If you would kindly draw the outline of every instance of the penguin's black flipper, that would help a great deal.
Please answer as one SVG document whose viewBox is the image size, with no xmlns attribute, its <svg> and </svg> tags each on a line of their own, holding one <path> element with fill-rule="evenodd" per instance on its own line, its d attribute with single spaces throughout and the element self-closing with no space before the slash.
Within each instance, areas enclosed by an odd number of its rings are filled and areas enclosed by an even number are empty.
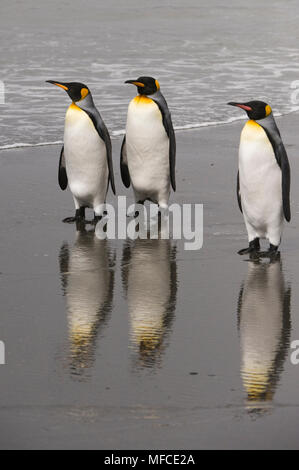
<svg viewBox="0 0 299 470">
<path fill-rule="evenodd" d="M 63 145 L 60 154 L 59 164 L 58 173 L 58 179 L 59 185 L 62 190 L 64 190 L 66 189 L 68 184 L 68 180 L 66 170 L 65 158 L 64 153 L 64 147 Z"/>
<path fill-rule="evenodd" d="M 104 142 L 106 147 L 106 151 L 107 161 L 109 172 L 109 179 L 113 193 L 115 194 L 115 188 L 113 168 L 112 153 L 112 146 L 110 136 L 107 128 L 98 111 L 95 107 L 86 109 L 87 108 L 81 107 L 88 115 L 92 121 L 100 137 Z"/>
<path fill-rule="evenodd" d="M 282 190 L 283 208 L 284 216 L 287 222 L 291 221 L 290 198 L 290 167 L 286 151 L 282 142 L 282 140 L 277 149 L 277 155 L 279 156 L 281 164 L 280 165 L 282 173 Z"/>
<path fill-rule="evenodd" d="M 170 178 L 172 187 L 175 192 L 176 190 L 175 172 L 176 154 L 176 141 L 170 112 L 166 101 L 164 97 L 161 92 L 158 92 L 153 95 L 149 96 L 158 106 L 162 115 L 162 119 L 164 127 L 169 139 L 169 154 L 170 174 Z"/>
<path fill-rule="evenodd" d="M 123 183 L 126 188 L 129 188 L 130 184 L 130 176 L 128 168 L 127 160 L 126 143 L 126 136 L 124 136 L 124 137 L 121 148 L 120 165 L 121 176 Z"/>
<path fill-rule="evenodd" d="M 286 151 L 280 135 L 279 129 L 278 129 L 274 119 L 271 114 L 272 119 L 266 118 L 259 122 L 259 123 L 265 131 L 272 146 L 275 156 L 277 162 L 282 172 L 282 191 L 283 211 L 285 219 L 289 222 L 291 218 L 290 203 L 290 167 Z"/>
<path fill-rule="evenodd" d="M 242 214 L 243 211 L 242 210 L 241 198 L 240 187 L 239 176 L 239 172 L 238 170 L 237 177 L 237 197 L 239 208 Z"/>
<path fill-rule="evenodd" d="M 105 125 L 102 120 L 102 124 L 101 129 L 103 134 L 103 138 L 101 135 L 99 131 L 98 131 L 100 136 L 102 137 L 105 143 L 106 147 L 107 160 L 109 172 L 109 177 L 112 190 L 114 194 L 116 193 L 114 179 L 113 167 L 112 156 L 112 146 L 110 136 L 108 131 Z"/>
</svg>

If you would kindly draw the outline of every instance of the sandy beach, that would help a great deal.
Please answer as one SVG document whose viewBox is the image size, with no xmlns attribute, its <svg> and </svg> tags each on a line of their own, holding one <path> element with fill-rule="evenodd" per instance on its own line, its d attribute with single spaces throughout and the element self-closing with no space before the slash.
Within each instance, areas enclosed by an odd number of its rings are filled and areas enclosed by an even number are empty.
<svg viewBox="0 0 299 470">
<path fill-rule="evenodd" d="M 298 307 L 299 189 L 297 182 L 299 175 L 298 144 L 299 114 L 291 114 L 276 119 L 289 156 L 292 173 L 291 199 L 292 219 L 285 227 L 281 249 L 281 260 L 268 267 L 254 266 L 236 253 L 247 244 L 245 229 L 235 196 L 238 144 L 243 121 L 177 133 L 177 192 L 171 196 L 171 202 L 203 203 L 204 207 L 204 243 L 200 252 L 185 251 L 181 242 L 159 241 L 127 245 L 126 241 L 97 242 L 90 234 L 76 234 L 75 226 L 61 223 L 63 218 L 73 214 L 72 194 L 60 192 L 57 183 L 57 169 L 60 147 L 56 145 L 0 151 L 1 245 L 1 304 L 0 339 L 5 343 L 6 365 L 1 365 L 0 448 L 36 448 L 168 449 L 231 448 L 298 448 L 299 417 L 298 380 L 299 367 L 290 363 L 290 342 L 299 339 Z M 147 283 L 142 293 L 146 317 L 138 317 L 139 294 L 130 281 L 139 274 L 140 259 L 151 269 L 154 278 L 170 288 L 159 296 L 154 297 Z M 132 196 L 121 184 L 118 160 L 121 138 L 114 138 L 113 149 L 117 194 Z M 252 317 L 246 301 L 248 295 L 255 297 L 257 310 L 262 308 L 259 318 Z M 261 363 L 257 364 L 250 348 L 252 343 L 263 352 Z M 139 333 L 142 328 L 147 330 L 149 345 L 142 347 Z M 260 328 L 259 320 L 263 321 L 263 304 L 271 318 L 265 317 L 267 328 Z M 250 282 L 251 270 L 257 268 L 258 287 Z M 148 258 L 157 260 L 152 266 L 146 263 Z M 115 199 L 109 191 L 108 201 L 114 203 Z M 84 314 L 78 320 L 78 311 Z"/>
</svg>

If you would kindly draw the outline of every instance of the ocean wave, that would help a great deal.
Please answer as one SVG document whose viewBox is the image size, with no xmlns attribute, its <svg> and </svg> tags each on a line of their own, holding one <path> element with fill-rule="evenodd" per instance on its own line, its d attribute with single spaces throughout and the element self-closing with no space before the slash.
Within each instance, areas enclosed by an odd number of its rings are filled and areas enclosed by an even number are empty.
<svg viewBox="0 0 299 470">
<path fill-rule="evenodd" d="M 16 143 L 0 146 L 0 150 L 6 150 L 19 148 L 30 147 L 36 147 L 43 146 L 54 145 L 63 144 L 63 142 L 61 141 L 52 141 L 54 142 L 50 142 L 32 143 Z"/>
<path fill-rule="evenodd" d="M 208 127 L 213 127 L 223 125 L 231 124 L 237 121 L 247 120 L 246 116 L 234 116 L 226 120 L 218 121 L 209 121 L 198 123 L 194 123 L 178 126 L 174 126 L 175 131 L 179 131 L 190 130 Z M 46 146 L 63 144 L 63 141 L 53 141 L 51 142 L 27 143 L 16 143 L 0 146 L 0 150 L 7 150 L 11 149 L 22 148 Z M 279 117 L 289 115 L 299 111 L 299 106 L 295 106 L 288 111 L 283 113 L 277 112 L 273 113 L 275 117 Z M 116 138 L 125 135 L 125 129 L 119 129 L 121 130 L 112 131 L 110 134 L 112 138 Z"/>
</svg>

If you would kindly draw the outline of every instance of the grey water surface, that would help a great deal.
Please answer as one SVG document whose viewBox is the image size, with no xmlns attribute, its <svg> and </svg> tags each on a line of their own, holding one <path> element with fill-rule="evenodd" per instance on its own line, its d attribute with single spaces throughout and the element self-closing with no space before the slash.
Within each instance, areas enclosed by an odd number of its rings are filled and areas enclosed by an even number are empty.
<svg viewBox="0 0 299 470">
<path fill-rule="evenodd" d="M 250 2 L 211 0 L 207 2 L 195 0 L 148 1 L 142 0 L 86 0 L 83 5 L 79 0 L 26 1 L 14 0 L 2 0 L 0 7 L 0 80 L 5 84 L 5 105 L 0 105 L 0 147 L 61 141 L 63 137 L 63 119 L 69 99 L 66 93 L 45 83 L 49 79 L 64 81 L 81 81 L 89 86 L 106 123 L 113 136 L 121 133 L 125 127 L 126 109 L 129 101 L 135 94 L 134 88 L 124 84 L 125 80 L 143 75 L 153 76 L 159 80 L 172 113 L 174 124 L 177 128 L 205 126 L 242 117 L 239 111 L 226 108 L 227 101 L 262 99 L 271 104 L 276 113 L 287 113 L 298 108 L 298 97 L 299 57 L 298 40 L 299 3 L 295 0 L 282 1 L 254 0 Z"/>
</svg>

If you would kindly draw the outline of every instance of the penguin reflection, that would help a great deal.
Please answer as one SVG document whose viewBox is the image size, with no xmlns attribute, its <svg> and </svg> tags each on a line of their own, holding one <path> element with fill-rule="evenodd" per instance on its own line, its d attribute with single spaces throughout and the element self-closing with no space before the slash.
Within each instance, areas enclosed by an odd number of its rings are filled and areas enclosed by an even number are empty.
<svg viewBox="0 0 299 470">
<path fill-rule="evenodd" d="M 160 364 L 165 347 L 165 339 L 170 330 L 174 315 L 176 303 L 177 282 L 176 263 L 176 249 L 171 244 L 170 240 L 137 239 L 133 242 L 128 242 L 124 245 L 122 265 L 123 284 L 127 294 L 130 322 L 130 338 L 132 347 L 137 353 L 137 366 L 151 368 Z"/>
<path fill-rule="evenodd" d="M 114 282 L 114 273 L 113 269 L 114 257 L 109 254 L 107 240 L 100 240 L 96 238 L 94 230 L 88 231 L 82 229 L 76 233 L 76 241 L 70 249 L 66 242 L 61 247 L 59 258 L 62 285 L 65 296 L 69 331 L 70 355 L 70 367 L 72 375 L 81 375 L 93 364 L 97 338 L 100 328 L 106 325 L 112 305 Z"/>
<path fill-rule="evenodd" d="M 239 298 L 238 313 L 242 360 L 241 373 L 243 384 L 247 394 L 247 403 L 252 412 L 258 413 L 263 411 L 263 403 L 272 401 L 283 367 L 289 344 L 291 322 L 290 321 L 290 309 L 291 289 L 285 285 L 281 262 L 278 258 L 267 262 L 260 260 L 248 262 L 248 275 L 245 283 L 241 288 Z"/>
</svg>

